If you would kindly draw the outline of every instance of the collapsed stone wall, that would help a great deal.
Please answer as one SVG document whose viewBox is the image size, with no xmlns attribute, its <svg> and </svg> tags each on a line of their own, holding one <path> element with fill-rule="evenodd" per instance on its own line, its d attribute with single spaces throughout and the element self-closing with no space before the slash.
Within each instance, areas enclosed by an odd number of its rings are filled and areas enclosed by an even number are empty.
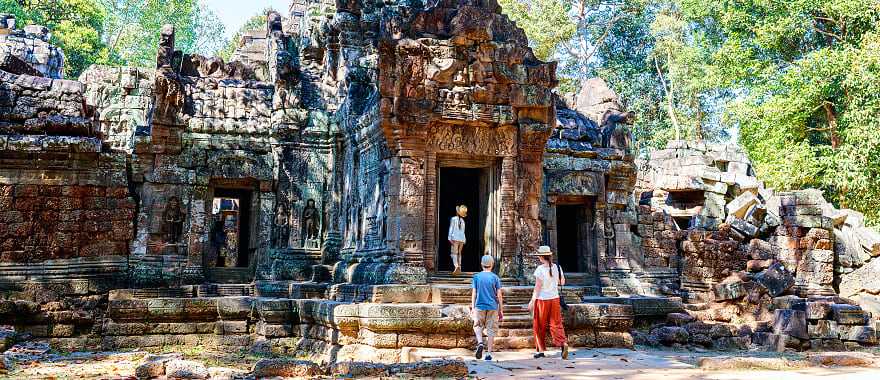
<svg viewBox="0 0 880 380">
<path fill-rule="evenodd" d="M 57 79 L 63 78 L 64 72 L 64 54 L 60 49 L 49 43 L 50 33 L 46 27 L 38 25 L 27 25 L 22 29 L 18 29 L 14 15 L 0 13 L 0 67 L 18 67 L 33 75 Z M 12 60 L 25 63 L 26 65 L 18 64 Z"/>
<path fill-rule="evenodd" d="M 749 343 L 773 349 L 838 349 L 877 344 L 876 332 L 870 314 L 860 307 L 858 300 L 840 297 L 846 278 L 858 261 L 870 258 L 873 231 L 864 227 L 862 216 L 853 210 L 838 210 L 826 201 L 819 190 L 777 191 L 766 188 L 758 181 L 744 152 L 736 146 L 673 141 L 665 149 L 651 153 L 651 161 L 644 163 L 638 186 L 641 190 L 640 214 L 663 220 L 672 230 L 666 234 L 656 234 L 655 239 L 642 239 L 646 258 L 657 252 L 680 256 L 681 293 L 690 303 L 688 316 L 670 316 L 667 326 L 654 329 L 648 341 L 669 344 L 707 344 L 702 334 L 694 334 L 692 323 L 729 324 L 743 347 Z M 855 230 L 868 237 L 859 241 Z M 645 223 L 644 232 L 651 232 Z"/>
</svg>

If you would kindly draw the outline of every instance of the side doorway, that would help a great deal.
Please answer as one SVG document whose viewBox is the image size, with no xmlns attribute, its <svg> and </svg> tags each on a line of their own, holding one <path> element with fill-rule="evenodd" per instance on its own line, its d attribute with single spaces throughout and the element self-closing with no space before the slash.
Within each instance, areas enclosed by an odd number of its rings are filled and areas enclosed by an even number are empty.
<svg viewBox="0 0 880 380">
<path fill-rule="evenodd" d="M 595 197 L 577 197 L 568 199 L 560 199 L 554 204 L 555 212 L 555 227 L 551 233 L 551 238 L 554 243 L 557 261 L 565 273 L 569 283 L 580 285 L 595 285 L 598 280 L 598 233 L 595 227 Z"/>
</svg>

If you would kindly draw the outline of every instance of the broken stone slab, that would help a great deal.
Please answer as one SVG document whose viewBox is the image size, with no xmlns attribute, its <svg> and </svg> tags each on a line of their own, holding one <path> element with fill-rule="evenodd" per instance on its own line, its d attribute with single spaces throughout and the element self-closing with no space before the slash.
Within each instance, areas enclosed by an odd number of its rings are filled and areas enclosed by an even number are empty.
<svg viewBox="0 0 880 380">
<path fill-rule="evenodd" d="M 307 360 L 285 359 L 261 359 L 253 366 L 252 373 L 255 378 L 276 377 L 311 377 L 323 375 L 321 368 L 315 363 Z"/>
<path fill-rule="evenodd" d="M 751 192 L 744 192 L 727 204 L 726 208 L 727 214 L 737 218 L 743 218 L 750 207 L 759 203 L 759 201 L 755 194 Z"/>
<path fill-rule="evenodd" d="M 447 377 L 456 378 L 463 378 L 468 376 L 468 369 L 467 365 L 463 360 L 441 359 L 442 360 L 421 361 L 413 363 L 401 363 L 389 365 L 387 370 L 389 375 L 395 377 L 403 375 L 421 378 L 443 378 Z"/>
<path fill-rule="evenodd" d="M 767 288 L 769 294 L 774 297 L 781 295 L 794 286 L 795 280 L 792 274 L 780 263 L 777 263 L 772 265 L 767 269 L 759 273 L 754 276 L 754 281 Z"/>
<path fill-rule="evenodd" d="M 712 348 L 718 350 L 725 351 L 748 350 L 751 343 L 751 338 L 747 336 L 732 336 L 730 337 L 721 337 L 714 339 L 712 344 Z"/>
<path fill-rule="evenodd" d="M 774 316 L 773 333 L 779 335 L 787 335 L 801 339 L 809 339 L 806 319 L 806 315 L 804 311 L 787 309 L 778 309 L 774 311 Z"/>
</svg>

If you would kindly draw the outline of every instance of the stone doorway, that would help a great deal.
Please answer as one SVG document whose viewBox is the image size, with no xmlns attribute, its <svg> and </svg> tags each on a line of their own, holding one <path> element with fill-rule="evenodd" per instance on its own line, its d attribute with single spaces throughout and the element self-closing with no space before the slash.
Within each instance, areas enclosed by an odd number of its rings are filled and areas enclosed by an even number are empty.
<svg viewBox="0 0 880 380">
<path fill-rule="evenodd" d="M 231 283 L 250 282 L 252 275 L 251 265 L 253 261 L 251 245 L 252 229 L 252 210 L 253 194 L 249 189 L 225 188 L 214 188 L 209 217 L 209 250 L 206 256 L 207 276 L 210 281 L 217 282 Z"/>
<path fill-rule="evenodd" d="M 465 230 L 467 242 L 462 252 L 462 272 L 473 272 L 480 271 L 480 257 L 485 253 L 491 252 L 492 236 L 492 210 L 495 208 L 491 206 L 493 177 L 491 167 L 468 168 L 464 167 L 441 167 L 439 171 L 438 212 L 437 234 L 438 240 L 438 247 L 436 259 L 438 273 L 451 271 L 453 267 L 450 256 L 450 244 L 447 239 L 451 219 L 455 214 L 455 206 L 462 204 L 468 206 L 468 213 Z"/>
<path fill-rule="evenodd" d="M 588 197 L 584 199 L 572 200 L 556 204 L 556 224 L 555 235 L 557 261 L 562 268 L 570 282 L 576 284 L 590 285 L 594 283 L 597 276 L 598 258 L 597 254 L 598 250 L 597 237 L 594 227 L 595 221 L 595 197 Z"/>
</svg>

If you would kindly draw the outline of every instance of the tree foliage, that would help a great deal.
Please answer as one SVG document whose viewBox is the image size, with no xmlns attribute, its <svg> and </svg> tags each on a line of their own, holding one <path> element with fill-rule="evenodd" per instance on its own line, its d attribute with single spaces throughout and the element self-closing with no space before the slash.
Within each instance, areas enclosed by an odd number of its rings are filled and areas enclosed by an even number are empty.
<svg viewBox="0 0 880 380">
<path fill-rule="evenodd" d="M 199 53 L 205 55 L 211 55 L 225 45 L 224 26 L 213 12 L 201 5 L 198 0 L 100 0 L 108 15 L 105 25 L 107 52 L 101 60 L 105 63 L 147 67 L 155 65 L 155 57 L 162 25 L 171 24 L 175 26 L 175 48 L 186 53 Z"/>
<path fill-rule="evenodd" d="M 634 131 L 641 148 L 663 146 L 669 138 L 717 140 L 735 137 L 748 150 L 760 178 L 778 189 L 816 187 L 826 191 L 826 196 L 839 206 L 854 208 L 866 213 L 873 223 L 880 222 L 880 75 L 880 2 L 873 0 L 792 0 L 788 1 L 738 0 L 708 2 L 701 0 L 558 0 L 556 5 L 536 11 L 537 6 L 550 0 L 505 0 L 503 9 L 524 28 L 542 58 L 559 59 L 564 91 L 574 89 L 581 80 L 593 76 L 604 77 L 638 116 Z M 577 27 L 574 33 L 559 33 L 572 23 Z M 571 22 L 550 21 L 565 18 Z"/>
<path fill-rule="evenodd" d="M 48 27 L 52 34 L 51 42 L 60 47 L 65 54 L 66 61 L 65 76 L 75 79 L 88 66 L 95 63 L 147 67 L 154 66 L 155 57 L 161 26 L 168 23 L 174 24 L 176 28 L 176 48 L 185 52 L 196 52 L 211 56 L 225 44 L 223 25 L 213 12 L 201 5 L 198 0 L 0 0 L 0 12 L 15 14 L 18 25 L 38 24 Z"/>
<path fill-rule="evenodd" d="M 0 13 L 10 13 L 16 16 L 17 24 L 21 26 L 32 24 L 47 26 L 51 32 L 51 43 L 61 47 L 65 54 L 66 62 L 65 76 L 76 77 L 99 57 L 104 46 L 101 36 L 106 16 L 106 11 L 93 0 L 0 0 Z"/>
</svg>

